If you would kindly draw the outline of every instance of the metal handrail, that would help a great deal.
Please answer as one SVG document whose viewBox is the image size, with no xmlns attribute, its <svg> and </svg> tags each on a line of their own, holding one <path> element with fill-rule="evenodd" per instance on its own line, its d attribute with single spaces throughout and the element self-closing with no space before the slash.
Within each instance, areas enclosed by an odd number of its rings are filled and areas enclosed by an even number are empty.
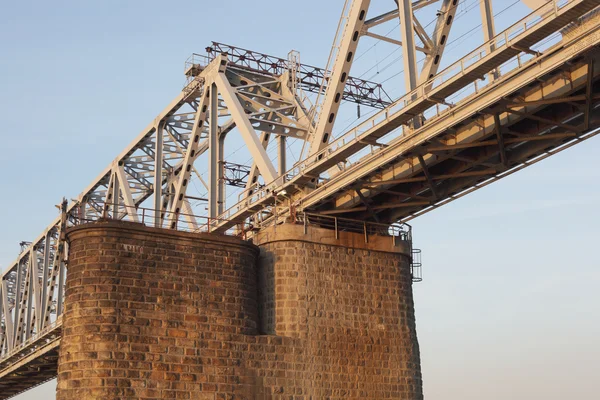
<svg viewBox="0 0 600 400">
<path fill-rule="evenodd" d="M 167 228 L 175 230 L 196 233 L 206 232 L 210 233 L 214 227 L 224 222 L 232 222 L 221 218 L 212 218 L 204 216 L 181 212 L 174 213 L 170 211 L 139 207 L 119 205 L 117 213 L 112 213 L 99 214 L 91 216 L 80 216 L 71 211 L 71 226 L 76 226 L 91 223 L 105 221 L 121 221 L 136 222 L 149 227 L 162 228 Z M 232 236 L 240 236 L 237 232 L 226 231 L 226 233 Z"/>
<path fill-rule="evenodd" d="M 308 226 L 315 225 L 334 230 L 336 239 L 339 239 L 339 232 L 350 232 L 364 234 L 366 243 L 370 235 L 383 236 L 387 236 L 404 241 L 412 241 L 412 226 L 408 224 L 404 223 L 386 224 L 352 219 L 313 213 L 296 213 L 296 220 L 304 225 L 306 233 Z"/>
</svg>

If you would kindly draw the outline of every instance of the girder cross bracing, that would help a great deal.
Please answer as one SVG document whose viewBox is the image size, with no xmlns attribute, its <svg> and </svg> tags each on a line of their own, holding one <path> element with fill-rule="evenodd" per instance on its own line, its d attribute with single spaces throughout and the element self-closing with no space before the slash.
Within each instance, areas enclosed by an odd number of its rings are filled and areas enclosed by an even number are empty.
<svg viewBox="0 0 600 400">
<path fill-rule="evenodd" d="M 65 278 L 68 271 L 68 247 L 64 239 L 66 228 L 83 222 L 107 218 L 134 221 L 168 229 L 232 233 L 243 233 L 282 221 L 299 210 L 390 223 L 421 215 L 596 135 L 600 127 L 600 29 L 599 0 L 551 0 L 501 33 L 495 32 L 491 2 L 483 0 L 480 6 L 485 43 L 454 63 L 441 64 L 460 0 L 390 2 L 390 11 L 373 15 L 369 12 L 375 1 L 347 0 L 326 68 L 303 65 L 295 51 L 285 59 L 213 42 L 204 56 L 194 54 L 186 64 L 187 83 L 182 91 L 72 203 L 60 205 L 62 212 L 38 238 L 26 244 L 15 262 L 3 273 L 0 285 L 0 386 L 37 364 L 40 382 L 50 377 L 60 336 Z M 398 99 L 389 99 L 382 85 L 349 75 L 362 40 L 381 40 L 403 49 L 406 93 Z M 359 124 L 334 136 L 334 128 L 344 102 L 357 103 L 372 110 Z M 432 31 L 428 31 L 414 12 L 431 6 L 439 12 Z M 382 36 L 374 28 L 394 20 L 400 24 L 394 36 Z M 249 162 L 227 153 L 235 137 Z M 414 62 L 417 51 L 425 57 L 419 66 Z"/>
</svg>

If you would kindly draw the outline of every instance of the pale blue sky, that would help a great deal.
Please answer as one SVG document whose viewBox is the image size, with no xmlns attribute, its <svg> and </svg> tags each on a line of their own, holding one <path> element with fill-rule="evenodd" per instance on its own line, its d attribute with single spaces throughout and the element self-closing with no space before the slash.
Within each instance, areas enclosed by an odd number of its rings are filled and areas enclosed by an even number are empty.
<svg viewBox="0 0 600 400">
<path fill-rule="evenodd" d="M 183 62 L 193 52 L 202 52 L 212 39 L 284 57 L 291 48 L 301 51 L 303 61 L 315 65 L 325 64 L 343 1 L 305 0 L 301 2 L 263 0 L 252 3 L 228 0 L 216 2 L 199 1 L 0 1 L 0 117 L 2 121 L 0 162 L 3 178 L 0 215 L 4 228 L 0 230 L 0 269 L 4 269 L 18 255 L 18 242 L 38 236 L 56 214 L 54 207 L 63 196 L 75 197 L 179 92 L 183 84 Z M 600 375 L 600 256 L 596 247 L 600 237 L 599 185 L 600 171 L 600 139 L 596 138 L 413 221 L 416 246 L 423 249 L 425 282 L 415 285 L 415 299 L 426 396 L 430 399 L 457 400 L 598 399 Z M 380 45 L 364 55 L 352 74 L 384 80 L 403 62 L 377 74 L 394 56 L 375 68 L 391 51 Z M 458 41 L 451 55 L 456 57 L 478 44 L 479 30 Z M 475 26 L 477 13 L 466 13 L 449 39 L 460 37 Z M 54 398 L 54 387 L 52 383 L 18 397 L 22 400 Z M 498 18 L 499 29 L 524 15 L 526 9 L 518 4 Z M 391 0 L 372 1 L 376 10 L 394 4 Z M 494 1 L 496 12 L 512 4 L 512 0 Z M 389 91 L 401 94 L 401 75 Z M 365 39 L 357 55 L 375 43 Z M 465 8 L 477 2 L 468 0 Z"/>
</svg>

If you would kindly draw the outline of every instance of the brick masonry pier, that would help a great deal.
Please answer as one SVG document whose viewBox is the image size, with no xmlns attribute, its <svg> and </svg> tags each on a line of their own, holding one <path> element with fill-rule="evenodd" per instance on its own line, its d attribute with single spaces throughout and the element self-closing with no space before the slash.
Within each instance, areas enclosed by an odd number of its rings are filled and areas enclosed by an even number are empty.
<svg viewBox="0 0 600 400">
<path fill-rule="evenodd" d="M 288 224 L 266 229 L 254 238 L 254 244 L 227 236 L 169 231 L 124 222 L 103 222 L 76 227 L 69 232 L 70 251 L 63 333 L 60 351 L 57 399 L 295 399 L 422 399 L 422 387 L 410 272 L 410 245 L 406 242 L 394 242 L 390 236 L 370 236 L 366 244 L 364 235 L 345 232 L 336 233 L 325 229 Z"/>
</svg>

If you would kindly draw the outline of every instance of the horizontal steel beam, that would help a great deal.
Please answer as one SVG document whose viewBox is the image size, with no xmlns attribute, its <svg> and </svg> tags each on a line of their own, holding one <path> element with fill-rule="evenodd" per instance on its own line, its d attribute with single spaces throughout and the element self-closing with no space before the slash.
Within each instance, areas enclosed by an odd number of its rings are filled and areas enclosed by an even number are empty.
<svg viewBox="0 0 600 400">
<path fill-rule="evenodd" d="M 209 60 L 220 54 L 226 54 L 229 58 L 232 67 L 239 67 L 258 72 L 280 76 L 289 70 L 289 61 L 285 59 L 217 42 L 213 42 L 207 50 Z M 391 100 L 384 90 L 381 84 L 354 77 L 348 76 L 342 99 L 347 101 L 377 108 L 384 108 L 390 104 Z M 329 76 L 330 72 L 321 68 L 303 64 L 299 64 L 298 71 L 299 86 L 305 91 L 316 93 L 320 90 L 325 76 Z"/>
</svg>

